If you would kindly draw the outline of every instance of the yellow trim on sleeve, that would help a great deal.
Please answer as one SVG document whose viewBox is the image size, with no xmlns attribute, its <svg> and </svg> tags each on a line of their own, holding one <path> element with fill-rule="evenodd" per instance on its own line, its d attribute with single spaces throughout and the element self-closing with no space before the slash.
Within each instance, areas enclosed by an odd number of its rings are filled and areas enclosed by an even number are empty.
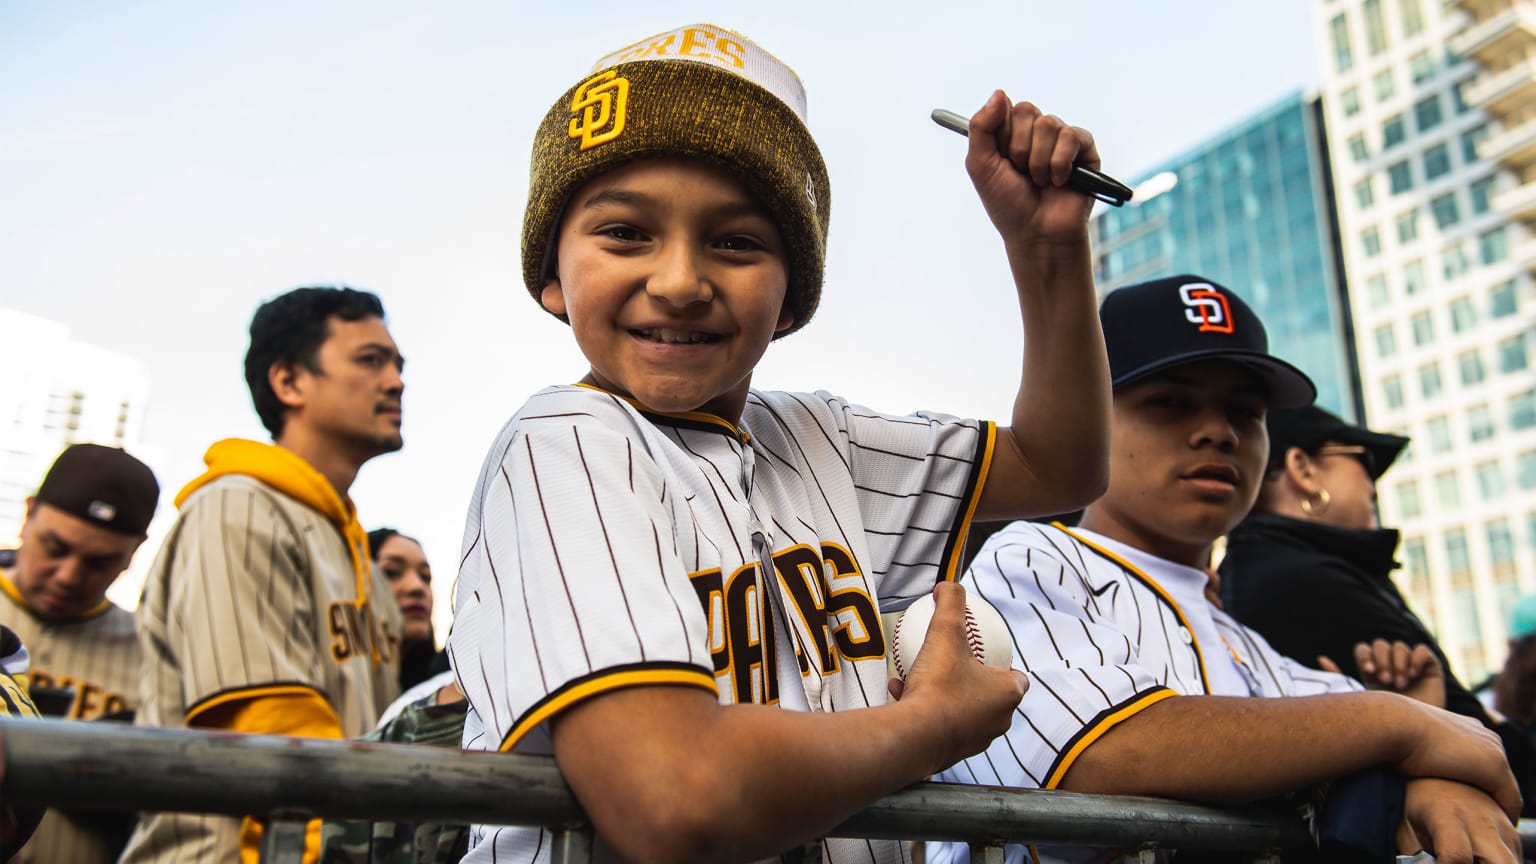
<svg viewBox="0 0 1536 864">
<path fill-rule="evenodd" d="M 194 706 L 184 717 L 184 721 L 188 727 L 195 725 L 194 719 L 217 707 L 240 701 L 252 701 L 273 697 L 305 696 L 313 695 L 319 698 L 318 691 L 311 687 L 299 684 L 282 684 L 284 685 L 262 686 L 222 693 Z"/>
<path fill-rule="evenodd" d="M 1201 647 L 1194 629 L 1190 624 L 1178 603 L 1153 579 L 1130 562 L 1110 551 L 1082 537 L 1059 521 L 1052 524 L 1079 542 L 1120 566 L 1155 593 L 1171 608 L 1183 628 L 1189 633 L 1192 646 L 1195 652 L 1204 691 L 1208 695 L 1211 690 Z"/>
<path fill-rule="evenodd" d="M 971 492 L 953 547 L 949 561 L 945 563 L 940 581 L 956 581 L 961 563 L 964 559 L 968 535 L 988 479 L 997 439 L 997 425 L 990 421 L 982 421 L 982 431 L 984 435 L 984 443 L 975 483 Z"/>
<path fill-rule="evenodd" d="M 26 688 L 25 681 L 4 673 L 0 673 L 0 691 L 4 692 L 4 698 L 0 698 L 0 715 L 12 714 L 11 707 L 15 709 L 14 716 L 36 718 L 41 716 L 32 702 Z"/>
<path fill-rule="evenodd" d="M 683 685 L 703 688 L 718 696 L 718 689 L 714 677 L 699 670 L 688 670 L 673 668 L 657 668 L 625 671 L 583 681 L 536 707 L 511 729 L 499 747 L 500 752 L 510 752 L 527 733 L 555 715 L 581 701 L 610 690 L 636 686 L 663 685 Z"/>
<path fill-rule="evenodd" d="M 1058 758 L 1056 767 L 1043 786 L 1044 789 L 1055 789 L 1078 757 L 1104 734 L 1116 725 L 1133 716 L 1151 705 L 1177 695 L 1176 691 L 1169 689 L 1158 689 L 1105 716 L 1097 725 L 1080 736 L 1069 750 Z"/>
</svg>

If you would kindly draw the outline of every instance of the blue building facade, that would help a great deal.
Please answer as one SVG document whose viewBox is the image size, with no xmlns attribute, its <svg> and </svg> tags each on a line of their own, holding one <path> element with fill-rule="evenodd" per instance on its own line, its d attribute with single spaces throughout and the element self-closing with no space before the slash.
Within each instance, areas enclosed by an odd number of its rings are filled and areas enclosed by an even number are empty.
<svg viewBox="0 0 1536 864">
<path fill-rule="evenodd" d="M 1102 208 L 1093 219 L 1095 274 L 1100 292 L 1152 278 L 1186 272 L 1200 274 L 1230 288 L 1250 303 L 1264 320 L 1273 351 L 1306 371 L 1318 385 L 1318 404 L 1353 420 L 1363 416 L 1338 232 L 1326 143 L 1319 101 L 1298 92 L 1135 180 L 1136 196 L 1125 208 Z"/>
</svg>

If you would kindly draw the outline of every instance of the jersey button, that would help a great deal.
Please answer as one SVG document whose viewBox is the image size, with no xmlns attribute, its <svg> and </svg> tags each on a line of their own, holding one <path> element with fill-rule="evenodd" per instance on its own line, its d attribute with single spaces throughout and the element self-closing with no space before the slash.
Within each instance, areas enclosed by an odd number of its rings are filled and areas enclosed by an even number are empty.
<svg viewBox="0 0 1536 864">
<path fill-rule="evenodd" d="M 1193 635 L 1188 628 L 1180 626 L 1178 633 L 1181 639 L 1186 645 L 1192 645 L 1194 640 Z"/>
</svg>

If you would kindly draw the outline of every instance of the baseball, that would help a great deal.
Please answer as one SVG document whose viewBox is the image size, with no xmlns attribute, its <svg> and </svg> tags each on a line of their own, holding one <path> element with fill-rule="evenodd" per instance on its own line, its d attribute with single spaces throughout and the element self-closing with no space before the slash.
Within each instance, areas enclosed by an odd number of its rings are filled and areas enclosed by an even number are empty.
<svg viewBox="0 0 1536 864">
<path fill-rule="evenodd" d="M 966 599 L 966 634 L 973 656 L 982 663 L 1002 668 L 1009 668 L 1012 657 L 1010 635 L 1002 616 L 995 608 L 979 596 L 967 592 Z M 917 599 L 897 617 L 892 636 L 891 667 L 893 674 L 904 681 L 921 648 L 934 611 L 934 597 L 930 594 Z"/>
</svg>

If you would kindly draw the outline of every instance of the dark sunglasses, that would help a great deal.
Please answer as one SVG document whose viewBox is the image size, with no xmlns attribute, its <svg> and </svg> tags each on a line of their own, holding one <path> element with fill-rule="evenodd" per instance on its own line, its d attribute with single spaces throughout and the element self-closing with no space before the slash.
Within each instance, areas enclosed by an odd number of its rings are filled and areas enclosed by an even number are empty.
<svg viewBox="0 0 1536 864">
<path fill-rule="evenodd" d="M 1354 444 L 1325 444 L 1316 451 L 1315 456 L 1343 455 L 1353 457 L 1364 467 L 1368 475 L 1373 478 L 1377 476 L 1375 457 L 1371 450 L 1362 445 Z"/>
</svg>

